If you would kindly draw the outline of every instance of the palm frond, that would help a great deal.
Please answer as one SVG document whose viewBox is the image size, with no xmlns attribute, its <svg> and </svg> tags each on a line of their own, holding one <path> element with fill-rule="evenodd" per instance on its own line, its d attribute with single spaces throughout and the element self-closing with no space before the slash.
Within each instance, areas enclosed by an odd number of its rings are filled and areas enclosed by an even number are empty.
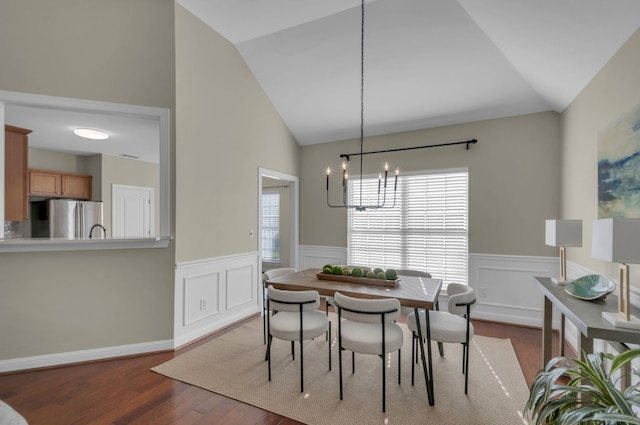
<svg viewBox="0 0 640 425">
<path fill-rule="evenodd" d="M 622 391 L 616 387 L 617 379 L 612 379 L 615 373 L 634 359 L 640 356 L 640 349 L 632 349 L 617 355 L 605 353 L 583 353 L 583 360 L 570 361 L 562 356 L 553 358 L 537 375 L 530 387 L 530 395 L 525 407 L 525 412 L 529 412 L 537 425 L 564 425 L 595 424 L 602 425 L 625 424 L 640 425 L 640 420 L 636 415 L 634 409 L 640 408 L 640 382 Z"/>
</svg>

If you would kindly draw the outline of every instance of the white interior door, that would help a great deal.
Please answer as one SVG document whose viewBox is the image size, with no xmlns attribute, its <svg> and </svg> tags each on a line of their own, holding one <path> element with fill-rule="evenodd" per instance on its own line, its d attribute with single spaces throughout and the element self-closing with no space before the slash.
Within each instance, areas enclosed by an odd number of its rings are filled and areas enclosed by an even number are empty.
<svg viewBox="0 0 640 425">
<path fill-rule="evenodd" d="M 112 188 L 112 237 L 116 238 L 139 237 L 149 237 L 153 235 L 154 199 L 154 188 L 114 184 Z"/>
</svg>

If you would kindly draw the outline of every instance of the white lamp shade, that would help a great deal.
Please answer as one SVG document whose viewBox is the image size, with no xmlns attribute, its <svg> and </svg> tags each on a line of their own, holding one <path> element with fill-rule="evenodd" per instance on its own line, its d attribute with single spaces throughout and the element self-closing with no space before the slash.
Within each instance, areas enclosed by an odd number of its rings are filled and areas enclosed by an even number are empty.
<svg viewBox="0 0 640 425">
<path fill-rule="evenodd" d="M 593 222 L 592 244 L 592 257 L 612 262 L 636 264 L 640 264 L 640 218 L 610 218 L 597 220 Z"/>
<path fill-rule="evenodd" d="M 561 247 L 582 247 L 582 220 L 545 220 L 545 244 L 547 245 Z"/>
</svg>

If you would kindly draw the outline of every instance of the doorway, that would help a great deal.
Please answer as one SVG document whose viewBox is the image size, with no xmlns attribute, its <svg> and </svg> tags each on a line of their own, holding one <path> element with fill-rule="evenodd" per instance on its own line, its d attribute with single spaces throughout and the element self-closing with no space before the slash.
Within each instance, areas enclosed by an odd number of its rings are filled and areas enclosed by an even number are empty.
<svg viewBox="0 0 640 425">
<path fill-rule="evenodd" d="M 263 168 L 259 168 L 258 173 L 258 229 L 257 233 L 258 241 L 259 263 L 262 266 L 262 231 L 263 225 L 262 221 L 263 211 L 263 188 L 265 188 L 266 182 L 272 182 L 271 186 L 279 186 L 286 189 L 288 204 L 286 213 L 288 225 L 287 232 L 282 232 L 284 236 L 288 233 L 285 243 L 288 248 L 288 254 L 283 262 L 288 263 L 286 267 L 298 268 L 298 237 L 299 233 L 298 216 L 298 198 L 299 188 L 298 177 Z"/>
<path fill-rule="evenodd" d="M 112 184 L 112 197 L 113 201 L 112 210 L 112 238 L 140 237 L 150 237 L 153 235 L 154 221 L 154 189 L 149 187 L 144 187 L 116 184 Z"/>
</svg>

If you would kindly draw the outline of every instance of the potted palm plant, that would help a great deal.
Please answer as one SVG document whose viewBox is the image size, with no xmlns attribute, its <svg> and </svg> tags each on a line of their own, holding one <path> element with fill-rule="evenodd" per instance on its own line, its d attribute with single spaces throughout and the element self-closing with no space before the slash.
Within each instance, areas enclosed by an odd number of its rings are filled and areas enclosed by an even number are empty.
<svg viewBox="0 0 640 425">
<path fill-rule="evenodd" d="M 616 355 L 604 353 L 583 354 L 584 360 L 570 360 L 564 357 L 555 357 L 537 375 L 530 388 L 530 394 L 524 410 L 531 413 L 536 425 L 544 424 L 553 425 L 594 424 L 640 424 L 640 419 L 637 412 L 640 412 L 640 382 L 621 390 L 615 387 L 616 382 L 612 375 L 635 358 L 640 356 L 640 349 L 632 349 Z M 635 370 L 633 375 L 639 375 Z"/>
</svg>

